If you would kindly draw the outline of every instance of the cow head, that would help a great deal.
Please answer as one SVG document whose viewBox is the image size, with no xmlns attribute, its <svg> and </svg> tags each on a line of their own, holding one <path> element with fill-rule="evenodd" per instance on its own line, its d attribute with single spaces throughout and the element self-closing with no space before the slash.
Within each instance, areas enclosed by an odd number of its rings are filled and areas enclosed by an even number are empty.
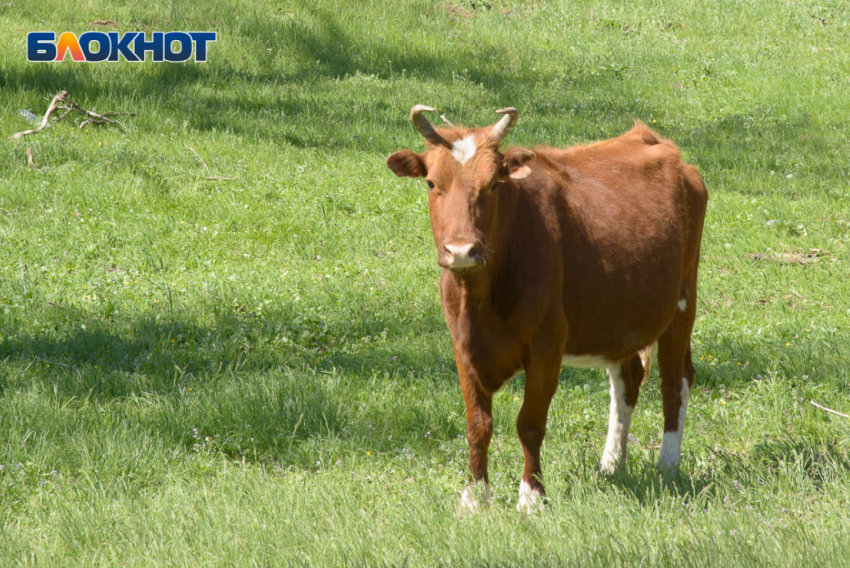
<svg viewBox="0 0 850 568">
<path fill-rule="evenodd" d="M 475 129 L 457 128 L 435 129 L 422 113 L 435 109 L 418 104 L 411 111 L 411 119 L 428 144 L 426 151 L 420 155 L 408 150 L 401 150 L 389 156 L 385 163 L 397 176 L 424 177 L 428 188 L 430 219 L 440 265 L 457 273 L 470 273 L 486 263 L 497 233 L 497 222 L 500 205 L 504 207 L 504 192 L 513 186 L 511 180 L 526 178 L 532 172 L 526 163 L 536 155 L 526 149 L 513 149 L 503 155 L 499 150 L 500 143 L 516 124 L 518 114 L 515 108 L 505 108 L 495 112 L 504 115 L 495 125 Z"/>
</svg>

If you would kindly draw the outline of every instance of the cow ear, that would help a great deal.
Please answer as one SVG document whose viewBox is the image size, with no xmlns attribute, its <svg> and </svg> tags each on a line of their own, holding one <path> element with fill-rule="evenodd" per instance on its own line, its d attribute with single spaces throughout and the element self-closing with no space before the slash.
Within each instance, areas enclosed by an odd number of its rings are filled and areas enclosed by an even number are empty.
<svg viewBox="0 0 850 568">
<path fill-rule="evenodd" d="M 421 156 L 409 150 L 401 150 L 394 153 L 387 158 L 386 163 L 387 167 L 393 171 L 398 177 L 424 177 L 428 171 Z"/>
<path fill-rule="evenodd" d="M 511 149 L 504 157 L 501 168 L 503 175 L 506 175 L 513 179 L 523 179 L 527 177 L 531 174 L 531 170 L 525 163 L 531 160 L 535 157 L 535 152 L 524 149 Z"/>
</svg>

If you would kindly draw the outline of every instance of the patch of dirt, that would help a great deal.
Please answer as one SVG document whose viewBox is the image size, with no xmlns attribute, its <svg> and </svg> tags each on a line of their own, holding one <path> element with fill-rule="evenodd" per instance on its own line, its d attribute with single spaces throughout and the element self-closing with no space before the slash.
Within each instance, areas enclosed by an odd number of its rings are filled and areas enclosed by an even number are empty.
<svg viewBox="0 0 850 568">
<path fill-rule="evenodd" d="M 472 15 L 471 11 L 449 3 L 443 4 L 443 9 L 448 17 L 453 23 L 457 23 L 459 21 L 467 21 Z"/>
</svg>

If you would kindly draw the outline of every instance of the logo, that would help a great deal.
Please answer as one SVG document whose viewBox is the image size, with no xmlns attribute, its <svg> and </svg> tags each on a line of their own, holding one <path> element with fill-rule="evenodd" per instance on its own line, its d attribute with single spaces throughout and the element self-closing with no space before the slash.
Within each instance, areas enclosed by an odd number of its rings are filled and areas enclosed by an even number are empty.
<svg viewBox="0 0 850 568">
<path fill-rule="evenodd" d="M 106 32 L 88 31 L 78 37 L 72 32 L 63 32 L 56 43 L 56 32 L 31 32 L 27 34 L 27 61 L 32 62 L 59 62 L 64 61 L 69 51 L 73 62 L 100 62 L 104 61 L 117 62 L 122 58 L 129 62 L 145 62 L 147 53 L 151 53 L 151 60 L 155 62 L 171 62 L 176 63 L 189 61 L 193 54 L 196 62 L 207 62 L 207 44 L 216 41 L 216 32 L 153 32 L 151 40 L 146 39 L 145 32 Z"/>
</svg>

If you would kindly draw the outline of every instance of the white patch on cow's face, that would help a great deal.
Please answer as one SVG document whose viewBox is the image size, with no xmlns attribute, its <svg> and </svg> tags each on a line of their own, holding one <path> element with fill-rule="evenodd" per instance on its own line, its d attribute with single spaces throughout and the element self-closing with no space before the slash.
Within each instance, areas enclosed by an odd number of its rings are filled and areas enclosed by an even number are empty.
<svg viewBox="0 0 850 568">
<path fill-rule="evenodd" d="M 604 368 L 611 367 L 614 363 L 598 356 L 590 355 L 580 355 L 564 354 L 562 357 L 562 365 L 577 367 L 595 367 Z"/>
<path fill-rule="evenodd" d="M 679 309 L 681 312 L 685 312 L 687 306 L 687 302 L 685 298 L 682 298 L 677 304 Z"/>
<path fill-rule="evenodd" d="M 671 432 L 664 432 L 658 465 L 660 469 L 672 469 L 679 465 L 681 457 L 681 448 L 683 436 L 683 428 L 689 400 L 689 386 L 687 378 L 682 378 L 681 403 L 679 411 L 678 430 Z"/>
<path fill-rule="evenodd" d="M 457 161 L 462 165 L 466 163 L 476 152 L 476 146 L 473 133 L 462 139 L 455 141 L 452 146 L 452 154 Z"/>
<path fill-rule="evenodd" d="M 608 368 L 610 387 L 609 423 L 607 439 L 601 463 L 600 469 L 603 473 L 611 474 L 624 462 L 626 455 L 629 428 L 634 408 L 627 404 L 625 398 L 625 385 L 621 373 L 621 367 L 617 365 Z"/>
<path fill-rule="evenodd" d="M 518 512 L 528 515 L 533 514 L 542 504 L 542 494 L 537 490 L 531 487 L 529 483 L 524 480 L 522 480 L 519 487 L 519 498 L 517 506 Z"/>
<path fill-rule="evenodd" d="M 462 494 L 461 498 L 460 509 L 457 515 L 462 517 L 465 514 L 475 513 L 478 509 L 480 504 L 488 501 L 490 497 L 490 491 L 489 484 L 483 481 L 479 481 L 472 484 L 467 485 Z"/>
</svg>

